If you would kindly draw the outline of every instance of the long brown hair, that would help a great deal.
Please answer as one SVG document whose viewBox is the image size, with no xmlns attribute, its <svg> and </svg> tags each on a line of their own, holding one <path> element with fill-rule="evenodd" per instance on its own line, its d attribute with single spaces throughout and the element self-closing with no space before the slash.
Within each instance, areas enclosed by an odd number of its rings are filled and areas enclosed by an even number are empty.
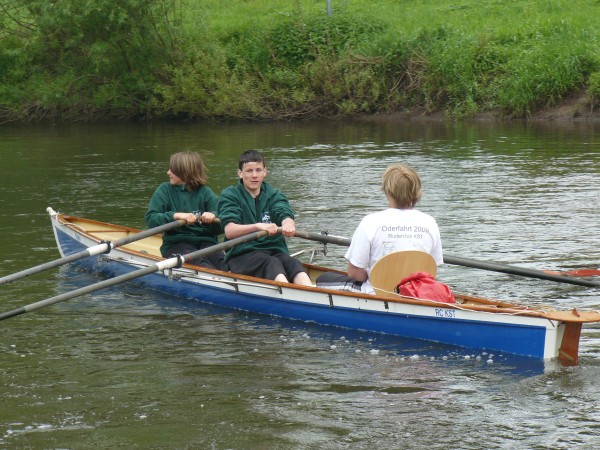
<svg viewBox="0 0 600 450">
<path fill-rule="evenodd" d="M 207 184 L 207 170 L 202 158 L 197 152 L 186 151 L 173 154 L 170 158 L 169 169 L 186 184 L 186 189 L 191 192 Z"/>
</svg>

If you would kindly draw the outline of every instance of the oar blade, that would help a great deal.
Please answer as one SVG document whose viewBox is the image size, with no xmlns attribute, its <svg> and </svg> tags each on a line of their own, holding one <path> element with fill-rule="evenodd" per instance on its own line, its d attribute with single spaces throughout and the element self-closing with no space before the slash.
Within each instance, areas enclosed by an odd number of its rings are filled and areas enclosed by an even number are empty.
<svg viewBox="0 0 600 450">
<path fill-rule="evenodd" d="M 573 277 L 583 277 L 600 276 L 600 269 L 574 269 L 572 270 L 555 271 L 549 270 L 544 270 L 544 273 L 554 275 L 559 275 Z"/>
</svg>

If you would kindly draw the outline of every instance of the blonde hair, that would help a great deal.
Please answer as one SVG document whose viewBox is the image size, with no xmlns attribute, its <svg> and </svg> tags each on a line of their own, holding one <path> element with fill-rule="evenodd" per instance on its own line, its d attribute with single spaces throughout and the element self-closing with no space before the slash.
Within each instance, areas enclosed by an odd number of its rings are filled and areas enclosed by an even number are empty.
<svg viewBox="0 0 600 450">
<path fill-rule="evenodd" d="M 384 171 L 382 187 L 385 194 L 393 199 L 395 203 L 395 207 L 401 209 L 408 209 L 413 208 L 422 196 L 422 190 L 421 181 L 417 173 L 412 169 L 400 164 L 395 164 L 390 166 Z"/>
<path fill-rule="evenodd" d="M 170 158 L 169 169 L 186 184 L 186 189 L 191 192 L 207 184 L 206 167 L 200 155 L 196 152 L 185 151 L 173 154 Z"/>
</svg>

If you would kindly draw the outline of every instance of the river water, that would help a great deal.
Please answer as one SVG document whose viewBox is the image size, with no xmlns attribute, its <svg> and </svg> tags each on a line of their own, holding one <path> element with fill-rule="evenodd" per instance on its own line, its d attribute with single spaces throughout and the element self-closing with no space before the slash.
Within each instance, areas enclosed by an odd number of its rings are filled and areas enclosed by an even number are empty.
<svg viewBox="0 0 600 450">
<path fill-rule="evenodd" d="M 125 284 L 3 321 L 0 325 L 0 448 L 107 448 L 198 449 L 497 448 L 597 448 L 600 443 L 600 326 L 584 327 L 578 367 L 563 367 L 555 363 L 475 352 L 423 342 L 326 327 L 227 310 L 162 295 Z M 46 210 L 48 205 L 63 213 L 142 228 L 147 202 L 155 187 L 166 178 L 170 153 L 187 149 L 202 152 L 209 168 L 209 183 L 216 192 L 236 181 L 237 155 L 247 148 L 259 149 L 267 156 L 268 180 L 286 193 L 297 213 L 297 228 L 349 237 L 363 215 L 387 206 L 379 184 L 384 167 L 398 161 L 419 171 L 426 191 L 418 208 L 436 216 L 447 254 L 538 269 L 569 269 L 599 266 L 600 126 L 587 123 L 457 123 L 416 121 L 326 122 L 254 124 L 132 124 L 0 127 L 0 230 L 3 236 L 0 276 L 58 258 Z M 457 291 L 530 304 L 546 304 L 563 308 L 600 308 L 599 290 L 449 265 L 441 267 L 437 277 Z M 67 265 L 2 287 L 2 312 L 100 281 Z M 302 260 L 344 268 L 344 249 L 329 245 L 326 252 L 313 242 L 291 239 L 289 246 Z"/>
</svg>

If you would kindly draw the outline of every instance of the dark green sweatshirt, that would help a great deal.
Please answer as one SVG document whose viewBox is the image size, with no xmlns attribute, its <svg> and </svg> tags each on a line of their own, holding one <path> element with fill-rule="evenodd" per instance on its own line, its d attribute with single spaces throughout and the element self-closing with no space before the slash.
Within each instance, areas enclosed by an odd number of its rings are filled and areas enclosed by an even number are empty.
<svg viewBox="0 0 600 450">
<path fill-rule="evenodd" d="M 283 193 L 266 182 L 262 182 L 260 194 L 255 200 L 244 187 L 241 178 L 238 184 L 225 188 L 220 195 L 218 205 L 218 214 L 223 229 L 230 223 L 244 225 L 258 223 L 274 223 L 280 226 L 285 218 L 296 218 L 288 200 Z M 269 236 L 238 245 L 230 249 L 225 256 L 226 261 L 233 256 L 254 251 L 274 251 L 284 253 L 289 253 L 284 235 L 279 234 L 275 236 Z"/>
<path fill-rule="evenodd" d="M 150 228 L 156 227 L 174 221 L 173 215 L 177 212 L 187 212 L 200 213 L 208 211 L 217 214 L 218 196 L 207 186 L 203 186 L 191 192 L 187 191 L 185 185 L 172 185 L 168 182 L 164 182 L 156 189 L 149 202 L 148 209 L 145 215 L 145 221 Z M 163 256 L 175 243 L 184 242 L 195 244 L 203 242 L 218 243 L 217 235 L 222 233 L 221 225 L 211 225 L 195 224 L 182 226 L 163 233 L 163 243 L 160 249 Z"/>
</svg>

